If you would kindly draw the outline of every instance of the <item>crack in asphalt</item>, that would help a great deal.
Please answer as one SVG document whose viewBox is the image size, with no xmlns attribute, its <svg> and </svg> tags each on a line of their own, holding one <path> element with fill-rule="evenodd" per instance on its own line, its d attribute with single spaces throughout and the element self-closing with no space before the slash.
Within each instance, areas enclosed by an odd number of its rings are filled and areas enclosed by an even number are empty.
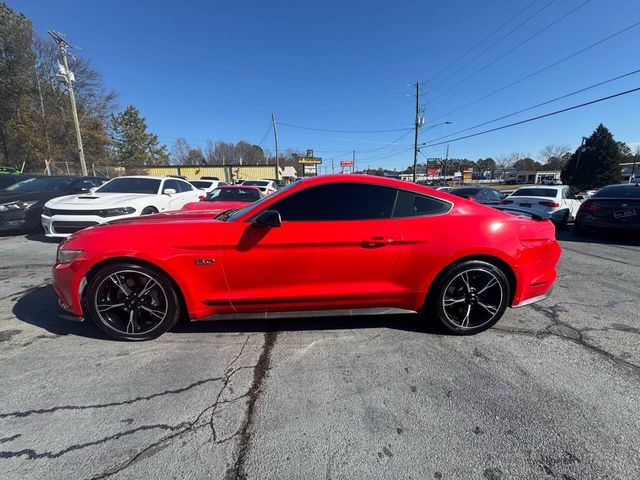
<svg viewBox="0 0 640 480">
<path fill-rule="evenodd" d="M 47 408 L 22 411 L 17 411 L 4 413 L 0 413 L 0 419 L 11 417 L 26 417 L 33 415 L 51 413 L 63 410 L 76 410 L 99 409 L 132 404 L 142 401 L 147 401 L 162 396 L 182 393 L 192 389 L 201 385 L 223 380 L 224 377 L 211 377 L 194 382 L 186 386 L 175 389 L 171 389 L 145 396 L 139 396 L 132 399 L 122 401 L 96 404 L 82 405 L 64 405 Z"/>
<path fill-rule="evenodd" d="M 262 391 L 262 387 L 265 379 L 270 368 L 271 356 L 277 337 L 277 331 L 273 330 L 264 333 L 264 342 L 261 354 L 255 367 L 253 381 L 248 393 L 249 400 L 247 406 L 244 422 L 239 433 L 240 439 L 237 448 L 235 464 L 227 470 L 225 476 L 225 480 L 244 480 L 247 478 L 245 470 L 245 463 L 250 446 L 251 440 L 251 430 L 257 401 Z"/>
<path fill-rule="evenodd" d="M 159 424 L 147 425 L 143 425 L 139 427 L 114 434 L 94 441 L 72 445 L 62 450 L 55 452 L 48 451 L 39 453 L 32 449 L 25 449 L 14 451 L 0 451 L 0 459 L 5 459 L 23 456 L 26 456 L 28 460 L 33 460 L 45 458 L 51 459 L 60 457 L 73 451 L 82 449 L 91 446 L 99 445 L 112 440 L 116 440 L 126 436 L 134 434 L 141 431 L 156 430 L 156 429 L 173 431 L 184 427 L 187 422 L 182 422 L 176 425 Z"/>
<path fill-rule="evenodd" d="M 240 359 L 252 335 L 248 335 L 239 352 L 228 365 L 224 369 L 224 376 L 219 378 L 223 383 L 215 398 L 214 402 L 201 411 L 191 422 L 186 422 L 184 427 L 150 444 L 117 466 L 113 466 L 99 474 L 91 478 L 91 480 L 101 480 L 123 471 L 138 461 L 148 457 L 169 446 L 171 442 L 185 434 L 194 432 L 206 427 L 212 430 L 212 444 L 220 444 L 225 443 L 235 438 L 242 433 L 242 427 L 230 436 L 223 438 L 217 438 L 217 433 L 213 424 L 213 416 L 210 416 L 206 423 L 200 423 L 200 421 L 209 411 L 218 411 L 218 406 L 223 403 L 231 403 L 245 397 L 249 396 L 249 392 L 233 399 L 225 400 L 219 400 L 226 389 L 232 377 L 239 371 L 247 369 L 257 369 L 259 362 L 255 365 L 243 366 L 232 368 L 235 363 Z"/>
<path fill-rule="evenodd" d="M 599 354 L 619 365 L 631 370 L 634 374 L 640 374 L 640 365 L 635 364 L 617 356 L 606 350 L 588 341 L 583 334 L 591 329 L 587 327 L 579 329 L 560 319 L 561 314 L 568 311 L 560 305 L 564 302 L 560 302 L 550 306 L 544 306 L 536 304 L 530 305 L 532 309 L 548 318 L 552 323 L 546 326 L 544 330 L 533 331 L 524 329 L 513 329 L 494 326 L 493 329 L 504 333 L 516 334 L 541 338 L 542 337 L 554 336 L 571 341 L 589 350 Z M 624 301 L 620 301 L 619 303 L 624 303 Z"/>
</svg>

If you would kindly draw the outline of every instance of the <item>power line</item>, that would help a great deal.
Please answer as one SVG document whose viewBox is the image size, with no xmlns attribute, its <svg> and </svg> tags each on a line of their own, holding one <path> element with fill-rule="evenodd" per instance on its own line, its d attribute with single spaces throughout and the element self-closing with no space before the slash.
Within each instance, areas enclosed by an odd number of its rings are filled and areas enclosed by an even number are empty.
<svg viewBox="0 0 640 480">
<path fill-rule="evenodd" d="M 493 123 L 525 112 L 557 101 L 592 89 L 632 75 L 640 73 L 640 69 L 638 69 L 597 83 L 554 98 L 546 101 L 517 111 L 506 115 L 501 116 L 485 122 L 436 138 L 431 140 L 432 142 L 446 138 Z"/>
<path fill-rule="evenodd" d="M 492 96 L 527 80 L 551 68 L 593 48 L 640 25 L 640 21 L 633 24 L 579 50 L 548 65 L 527 75 L 504 86 L 462 106 L 436 118 L 432 119 L 430 123 L 435 122 L 441 119 L 449 116 Z"/>
<path fill-rule="evenodd" d="M 358 151 L 359 154 L 367 154 L 377 152 L 383 150 L 384 150 L 395 144 L 411 133 L 412 133 L 412 130 L 410 129 L 399 137 L 391 142 L 382 147 L 367 151 Z"/>
<path fill-rule="evenodd" d="M 485 70 L 533 39 L 578 10 L 591 1 L 592 0 L 584 0 L 584 1 L 566 13 L 522 41 L 479 69 L 470 74 L 430 100 L 433 102 L 447 93 L 456 88 L 471 78 Z"/>
<path fill-rule="evenodd" d="M 314 128 L 295 125 L 282 122 L 279 122 L 279 125 L 281 125 L 293 128 L 316 131 L 338 133 L 376 133 L 397 132 L 401 131 L 412 130 L 414 127 L 396 129 L 374 130 L 348 130 L 326 129 Z"/>
<path fill-rule="evenodd" d="M 534 0 L 522 9 L 515 14 L 497 28 L 490 33 L 461 55 L 451 62 L 441 70 L 427 80 L 427 83 L 431 81 L 436 78 L 471 52 L 477 48 L 496 33 L 510 23 L 533 5 L 540 0 Z"/>
<path fill-rule="evenodd" d="M 260 147 L 273 127 L 273 125 L 270 125 L 268 129 L 258 144 Z"/>
<path fill-rule="evenodd" d="M 498 39 L 462 66 L 434 85 L 430 88 L 436 88 L 444 83 L 449 79 L 461 71 L 476 60 L 489 51 L 499 43 L 508 37 L 543 11 L 557 0 L 550 0 L 541 8 L 526 18 L 519 24 L 511 30 L 506 34 Z"/>
<path fill-rule="evenodd" d="M 451 139 L 446 141 L 426 144 L 423 146 L 431 147 L 450 143 L 497 131 L 548 117 L 587 106 L 635 92 L 640 91 L 640 87 L 638 87 L 633 89 L 621 92 L 608 96 L 599 98 L 591 101 L 576 105 L 552 112 L 533 117 L 520 121 L 505 125 L 468 135 Z"/>
</svg>

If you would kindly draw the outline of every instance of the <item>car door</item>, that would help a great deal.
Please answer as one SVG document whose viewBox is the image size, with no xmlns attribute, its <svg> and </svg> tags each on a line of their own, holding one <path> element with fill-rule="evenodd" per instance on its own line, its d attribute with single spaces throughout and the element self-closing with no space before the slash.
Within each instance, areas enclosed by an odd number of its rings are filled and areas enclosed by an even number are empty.
<svg viewBox="0 0 640 480">
<path fill-rule="evenodd" d="M 569 210 L 570 214 L 570 218 L 574 219 L 580 206 L 581 202 L 573 196 L 569 188 L 565 187 L 563 190 L 563 201 L 566 202 L 566 206 Z"/>
<path fill-rule="evenodd" d="M 199 201 L 201 195 L 195 187 L 189 183 L 185 181 L 180 181 L 179 179 L 178 183 L 180 190 L 180 196 L 182 201 L 181 208 L 187 203 Z"/>
<path fill-rule="evenodd" d="M 231 302 L 238 311 L 276 311 L 399 306 L 403 293 L 393 279 L 393 273 L 401 252 L 400 236 L 396 223 L 391 217 L 397 189 L 358 183 L 333 183 L 306 188 L 290 194 L 267 208 L 280 212 L 282 222 L 279 227 L 271 228 L 257 226 L 250 221 L 240 222 L 229 230 L 222 243 L 222 259 Z"/>
<path fill-rule="evenodd" d="M 162 188 L 163 196 L 162 200 L 164 201 L 166 211 L 177 210 L 181 209 L 184 203 L 180 185 L 178 180 L 174 179 L 166 179 Z M 171 193 L 167 193 L 168 190 L 175 190 Z"/>
</svg>

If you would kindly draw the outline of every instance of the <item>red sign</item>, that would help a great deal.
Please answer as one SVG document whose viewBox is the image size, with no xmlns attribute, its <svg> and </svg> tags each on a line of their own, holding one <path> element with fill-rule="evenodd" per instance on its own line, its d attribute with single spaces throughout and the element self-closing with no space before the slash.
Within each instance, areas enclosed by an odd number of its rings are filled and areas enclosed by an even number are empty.
<svg viewBox="0 0 640 480">
<path fill-rule="evenodd" d="M 340 166 L 343 167 L 352 167 L 353 165 L 353 161 L 351 160 L 342 160 L 344 161 L 340 161 Z"/>
<path fill-rule="evenodd" d="M 435 176 L 440 174 L 440 168 L 434 167 L 428 167 L 427 170 L 427 175 L 430 176 Z"/>
</svg>

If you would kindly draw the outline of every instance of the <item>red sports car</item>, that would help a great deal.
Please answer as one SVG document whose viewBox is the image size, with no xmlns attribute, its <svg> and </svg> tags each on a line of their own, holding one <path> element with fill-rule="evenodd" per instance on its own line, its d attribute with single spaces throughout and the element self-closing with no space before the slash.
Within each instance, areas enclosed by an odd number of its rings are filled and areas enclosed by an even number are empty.
<svg viewBox="0 0 640 480">
<path fill-rule="evenodd" d="M 436 190 L 392 179 L 354 175 L 332 175 L 309 178 L 288 186 L 238 211 L 231 210 L 213 218 L 210 212 L 176 212 L 171 215 L 152 215 L 82 230 L 60 244 L 53 269 L 54 287 L 67 316 L 90 317 L 102 330 L 119 339 L 140 340 L 155 338 L 171 328 L 182 317 L 194 320 L 223 318 L 274 317 L 283 314 L 304 316 L 322 310 L 326 314 L 352 312 L 374 313 L 405 312 L 421 313 L 424 322 L 439 319 L 448 330 L 457 334 L 477 333 L 495 324 L 509 306 L 519 307 L 548 297 L 556 277 L 556 265 L 561 252 L 552 222 L 539 216 L 523 218 Z"/>
<path fill-rule="evenodd" d="M 253 187 L 233 186 L 229 185 L 213 189 L 202 201 L 188 203 L 183 206 L 181 210 L 202 210 L 222 212 L 232 209 L 240 209 L 258 200 L 264 196 L 258 187 Z"/>
</svg>

